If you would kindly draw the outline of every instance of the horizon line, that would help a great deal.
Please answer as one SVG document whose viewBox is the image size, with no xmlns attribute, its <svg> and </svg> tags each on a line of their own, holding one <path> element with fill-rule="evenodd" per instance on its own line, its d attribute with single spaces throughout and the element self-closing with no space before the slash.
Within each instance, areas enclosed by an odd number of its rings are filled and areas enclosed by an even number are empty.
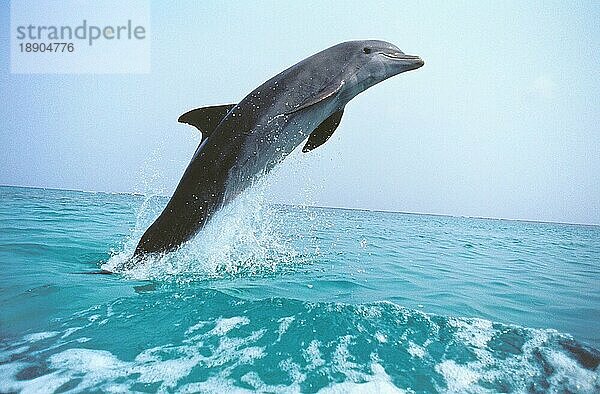
<svg viewBox="0 0 600 394">
<path fill-rule="evenodd" d="M 587 226 L 600 227 L 600 223 L 583 223 L 543 220 L 527 219 L 504 218 L 481 216 L 455 215 L 449 214 L 400 211 L 380 209 L 363 208 L 353 207 L 343 207 L 322 205 L 286 203 L 270 203 L 276 205 L 282 205 L 298 207 L 304 207 L 358 211 L 389 213 L 394 213 L 408 215 L 414 215 L 431 216 L 455 218 L 461 218 L 504 221 L 548 224 L 553 224 L 579 226 Z M 77 192 L 84 193 L 97 193 L 115 195 L 153 196 L 169 198 L 169 195 L 155 194 L 151 194 L 139 192 L 123 192 L 91 190 L 86 190 L 63 188 L 53 187 L 31 186 L 0 184 L 0 187 L 8 187 L 28 189 L 34 189 Z"/>
</svg>

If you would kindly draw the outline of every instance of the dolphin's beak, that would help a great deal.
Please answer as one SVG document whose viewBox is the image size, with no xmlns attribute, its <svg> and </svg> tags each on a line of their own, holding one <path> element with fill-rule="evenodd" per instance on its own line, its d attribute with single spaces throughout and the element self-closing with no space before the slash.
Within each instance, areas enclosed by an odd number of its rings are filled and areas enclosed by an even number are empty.
<svg viewBox="0 0 600 394">
<path fill-rule="evenodd" d="M 419 56 L 413 55 L 408 55 L 400 52 L 396 53 L 387 53 L 381 52 L 380 54 L 386 58 L 396 61 L 400 62 L 407 67 L 407 70 L 411 70 L 419 68 L 423 66 L 424 62 Z"/>
</svg>

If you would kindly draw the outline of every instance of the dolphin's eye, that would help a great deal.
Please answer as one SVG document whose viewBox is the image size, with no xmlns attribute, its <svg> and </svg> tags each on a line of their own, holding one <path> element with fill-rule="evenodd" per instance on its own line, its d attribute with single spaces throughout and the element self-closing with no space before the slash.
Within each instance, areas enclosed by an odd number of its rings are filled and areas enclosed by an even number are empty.
<svg viewBox="0 0 600 394">
<path fill-rule="evenodd" d="M 364 47 L 363 50 L 364 53 L 367 54 L 371 53 L 371 49 L 368 47 Z"/>
</svg>

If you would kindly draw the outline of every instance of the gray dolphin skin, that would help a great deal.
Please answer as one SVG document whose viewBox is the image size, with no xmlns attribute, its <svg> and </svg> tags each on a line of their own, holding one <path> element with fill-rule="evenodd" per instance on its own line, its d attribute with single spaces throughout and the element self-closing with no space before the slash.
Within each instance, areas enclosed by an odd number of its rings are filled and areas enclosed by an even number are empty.
<svg viewBox="0 0 600 394">
<path fill-rule="evenodd" d="M 202 134 L 202 139 L 169 202 L 160 215 L 143 235 L 134 252 L 134 259 L 146 255 L 172 251 L 199 232 L 214 213 L 233 199 L 262 175 L 267 173 L 306 139 L 303 152 L 311 151 L 327 141 L 340 123 L 345 106 L 354 97 L 374 85 L 395 75 L 421 67 L 424 63 L 420 57 L 405 54 L 397 47 L 387 42 L 374 40 L 344 42 L 324 50 L 292 66 L 261 85 L 236 104 L 203 107 L 187 112 L 178 121 L 198 128 Z"/>
</svg>

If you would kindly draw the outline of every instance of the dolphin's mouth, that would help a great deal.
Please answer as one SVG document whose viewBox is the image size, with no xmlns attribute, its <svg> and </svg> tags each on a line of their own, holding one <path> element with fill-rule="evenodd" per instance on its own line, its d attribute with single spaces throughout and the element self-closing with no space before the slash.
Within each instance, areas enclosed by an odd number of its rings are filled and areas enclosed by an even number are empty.
<svg viewBox="0 0 600 394">
<path fill-rule="evenodd" d="M 408 55 L 401 53 L 390 53 L 380 52 L 381 55 L 388 58 L 396 60 L 406 60 L 411 61 L 422 62 L 422 60 L 419 56 L 413 55 Z"/>
</svg>

